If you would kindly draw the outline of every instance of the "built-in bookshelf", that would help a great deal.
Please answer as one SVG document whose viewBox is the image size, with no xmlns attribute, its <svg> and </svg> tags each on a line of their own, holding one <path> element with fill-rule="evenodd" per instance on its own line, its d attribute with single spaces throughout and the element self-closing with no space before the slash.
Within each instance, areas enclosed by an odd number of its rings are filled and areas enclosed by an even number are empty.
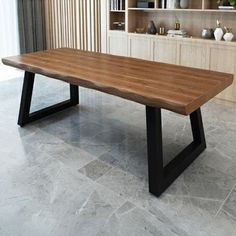
<svg viewBox="0 0 236 236">
<path fill-rule="evenodd" d="M 119 30 L 124 31 L 125 29 L 125 24 L 126 6 L 126 1 L 124 0 L 109 0 L 109 29 L 112 30 Z"/>
<path fill-rule="evenodd" d="M 176 19 L 180 20 L 181 27 L 185 28 L 188 32 L 189 36 L 196 37 L 201 37 L 201 33 L 203 28 L 215 28 L 217 19 L 221 21 L 223 26 L 231 28 L 236 35 L 236 10 L 228 10 L 224 9 L 222 10 L 218 9 L 217 0 L 188 0 L 188 8 L 185 9 L 181 8 L 174 8 L 174 5 L 169 4 L 168 1 L 172 1 L 175 2 L 175 0 L 149 0 L 148 2 L 153 1 L 152 8 L 138 8 L 138 0 L 128 0 L 122 1 L 122 7 L 118 0 L 109 0 L 109 30 L 121 30 L 130 33 L 136 32 L 137 28 L 147 28 L 148 23 L 153 20 L 157 28 L 164 27 L 166 31 L 169 29 L 173 29 Z M 117 10 L 113 9 L 114 1 L 116 1 Z M 163 5 L 163 1 L 166 2 Z M 169 8 L 171 5 L 173 8 Z"/>
<path fill-rule="evenodd" d="M 110 0 L 110 10 L 113 11 L 120 11 L 125 10 L 125 0 Z"/>
<path fill-rule="evenodd" d="M 112 10 L 109 5 L 108 16 L 109 22 L 107 36 L 107 52 L 116 55 L 134 57 L 152 61 L 156 61 L 211 70 L 230 73 L 235 75 L 235 82 L 236 80 L 236 10 L 222 10 L 218 9 L 217 0 L 189 0 L 188 9 L 176 8 L 163 8 L 159 1 L 151 1 L 155 4 L 148 4 L 149 8 L 140 8 L 137 0 L 125 0 L 125 10 Z M 235 37 L 233 42 L 219 41 L 215 41 L 214 38 L 210 39 L 201 39 L 202 29 L 209 28 L 213 29 L 217 27 L 216 21 L 218 20 L 221 22 L 221 27 L 225 26 L 231 28 Z M 147 28 L 150 21 L 154 21 L 158 33 L 160 29 L 165 29 L 165 33 L 175 28 L 176 21 L 180 22 L 181 30 L 186 30 L 188 37 L 180 38 L 170 37 L 166 35 L 153 35 L 147 34 Z M 236 81 L 232 86 L 218 97 L 231 101 L 236 102 Z M 121 22 L 125 22 L 125 26 L 122 31 L 115 28 L 113 24 L 116 21 Z M 107 4 L 110 4 L 110 0 L 107 0 Z"/>
<path fill-rule="evenodd" d="M 180 1 L 182 0 L 148 0 L 145 2 L 154 2 L 154 9 L 163 9 L 161 10 L 169 9 L 176 10 L 176 9 L 185 11 L 186 10 L 196 9 L 203 10 L 219 10 L 217 2 L 217 0 L 188 0 L 188 5 L 187 9 L 181 9 L 180 5 Z M 134 0 L 130 0 L 129 3 L 129 8 L 137 8 L 137 2 L 139 1 Z M 231 10 L 222 9 L 229 12 Z"/>
</svg>

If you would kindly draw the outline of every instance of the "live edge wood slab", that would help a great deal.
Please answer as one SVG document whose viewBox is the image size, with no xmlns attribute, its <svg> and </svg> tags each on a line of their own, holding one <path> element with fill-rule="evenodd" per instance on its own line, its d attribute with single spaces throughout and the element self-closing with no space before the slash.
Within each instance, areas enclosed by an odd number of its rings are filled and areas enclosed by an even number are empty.
<svg viewBox="0 0 236 236">
<path fill-rule="evenodd" d="M 3 59 L 3 63 L 27 71 L 44 75 L 66 81 L 72 84 L 79 85 L 84 87 L 91 88 L 111 94 L 146 105 L 167 109 L 185 115 L 190 114 L 231 84 L 233 80 L 233 75 L 222 73 L 167 64 L 147 61 L 98 53 L 82 51 L 68 48 L 60 48 L 62 49 L 51 50 L 27 54 Z"/>
<path fill-rule="evenodd" d="M 21 126 L 69 107 L 77 105 L 79 102 L 78 86 L 81 86 L 94 89 L 146 105 L 147 142 L 148 160 L 149 191 L 156 196 L 160 196 L 183 171 L 203 152 L 206 147 L 205 137 L 200 108 L 204 104 L 231 84 L 233 80 L 233 75 L 229 74 L 185 67 L 124 57 L 115 56 L 66 48 L 61 48 L 22 55 L 3 59 L 3 64 L 25 70 L 25 74 L 22 93 L 18 123 Z M 163 162 L 162 125 L 161 108 L 170 110 L 177 113 L 185 115 L 189 115 L 193 138 L 192 142 L 186 147 L 171 161 L 164 167 Z M 65 81 L 70 84 L 70 99 L 30 114 L 30 110 L 35 74 L 41 74 L 53 78 Z"/>
</svg>

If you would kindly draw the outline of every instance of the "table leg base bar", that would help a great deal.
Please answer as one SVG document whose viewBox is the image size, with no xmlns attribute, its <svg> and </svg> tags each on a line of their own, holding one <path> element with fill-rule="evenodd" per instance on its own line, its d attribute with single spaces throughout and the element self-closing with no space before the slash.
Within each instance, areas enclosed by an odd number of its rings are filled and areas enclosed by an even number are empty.
<svg viewBox="0 0 236 236">
<path fill-rule="evenodd" d="M 167 189 L 186 168 L 206 149 L 206 144 L 203 125 L 202 120 L 200 108 L 190 115 L 191 126 L 192 130 L 193 138 L 193 142 L 191 143 L 170 162 L 167 166 L 163 167 L 163 155 L 162 132 L 161 109 L 147 106 L 146 109 L 147 131 L 148 158 L 149 184 L 149 191 L 153 194 L 158 197 Z"/>
<path fill-rule="evenodd" d="M 32 113 L 30 113 L 30 109 L 32 97 L 35 74 L 30 72 L 25 72 L 25 75 L 23 85 L 21 101 L 19 115 L 18 120 L 18 124 L 22 127 L 27 124 L 34 121 L 38 120 L 42 118 L 50 115 L 76 105 L 79 103 L 79 97 L 78 86 L 70 84 L 70 99 L 48 107 Z"/>
</svg>

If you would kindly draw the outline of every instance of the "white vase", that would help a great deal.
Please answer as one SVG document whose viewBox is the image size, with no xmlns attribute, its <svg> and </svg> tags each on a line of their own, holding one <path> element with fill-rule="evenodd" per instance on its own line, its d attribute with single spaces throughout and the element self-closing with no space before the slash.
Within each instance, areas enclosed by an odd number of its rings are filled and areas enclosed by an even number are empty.
<svg viewBox="0 0 236 236">
<path fill-rule="evenodd" d="M 223 37 L 225 41 L 232 41 L 234 37 L 233 33 L 229 32 L 225 33 L 225 35 Z"/>
<path fill-rule="evenodd" d="M 216 41 L 220 41 L 222 38 L 224 34 L 223 30 L 221 30 L 223 29 L 219 27 L 217 28 L 216 28 L 214 32 L 214 36 Z"/>
<path fill-rule="evenodd" d="M 180 7 L 183 9 L 185 9 L 189 7 L 189 0 L 180 0 Z"/>
</svg>

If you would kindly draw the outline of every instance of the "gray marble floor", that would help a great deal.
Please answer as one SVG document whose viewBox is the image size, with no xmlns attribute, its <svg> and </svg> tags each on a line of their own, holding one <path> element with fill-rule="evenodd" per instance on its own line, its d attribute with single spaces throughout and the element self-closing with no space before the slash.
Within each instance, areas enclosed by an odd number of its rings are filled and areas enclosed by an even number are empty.
<svg viewBox="0 0 236 236">
<path fill-rule="evenodd" d="M 182 236 L 215 236 L 236 236 L 236 106 L 232 104 L 227 104 L 217 101 L 211 101 L 202 109 L 208 148 L 173 184 L 160 198 L 153 197 L 148 191 L 147 175 L 145 113 L 144 106 L 112 96 L 86 89 L 80 89 L 80 105 L 21 128 L 16 125 L 22 82 L 22 78 L 0 82 L 0 236 L 7 236 L 55 236 L 94 236 L 140 236 L 145 235 Z M 165 158 L 165 164 L 191 140 L 189 121 L 186 117 L 163 111 L 163 119 Z M 61 82 L 37 76 L 33 97 L 32 106 L 32 111 L 63 100 L 68 97 L 68 86 Z"/>
</svg>

